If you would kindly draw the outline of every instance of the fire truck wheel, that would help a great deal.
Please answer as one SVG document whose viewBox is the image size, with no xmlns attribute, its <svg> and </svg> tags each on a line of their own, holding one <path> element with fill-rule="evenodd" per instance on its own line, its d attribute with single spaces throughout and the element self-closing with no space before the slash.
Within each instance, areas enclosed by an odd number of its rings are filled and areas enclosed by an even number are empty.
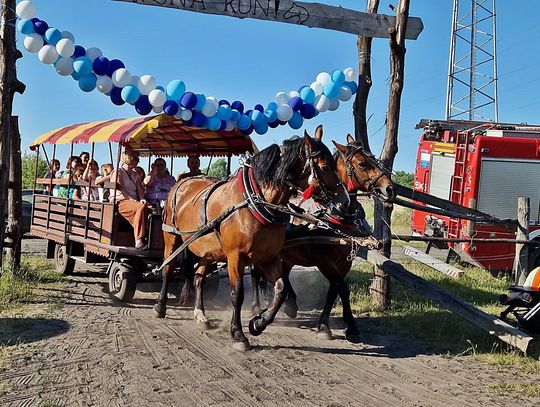
<svg viewBox="0 0 540 407">
<path fill-rule="evenodd" d="M 109 290 L 110 294 L 120 301 L 128 303 L 133 299 L 136 290 L 137 282 L 137 275 L 133 269 L 128 264 L 115 261 L 114 260 L 109 270 Z"/>
<path fill-rule="evenodd" d="M 60 273 L 64 275 L 72 274 L 74 270 L 75 264 L 75 260 L 69 256 L 66 246 L 61 244 L 56 244 L 54 255 L 55 265 L 56 270 Z"/>
</svg>

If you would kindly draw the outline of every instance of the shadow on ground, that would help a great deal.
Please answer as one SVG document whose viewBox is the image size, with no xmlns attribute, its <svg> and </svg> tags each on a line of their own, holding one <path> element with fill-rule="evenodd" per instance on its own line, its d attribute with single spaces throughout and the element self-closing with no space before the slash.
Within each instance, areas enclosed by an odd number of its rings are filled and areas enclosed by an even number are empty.
<svg viewBox="0 0 540 407">
<path fill-rule="evenodd" d="M 12 317 L 0 318 L 0 346 L 9 346 L 24 343 L 31 343 L 46 339 L 63 334 L 69 330 L 70 324 L 64 320 L 52 318 L 28 318 Z"/>
</svg>

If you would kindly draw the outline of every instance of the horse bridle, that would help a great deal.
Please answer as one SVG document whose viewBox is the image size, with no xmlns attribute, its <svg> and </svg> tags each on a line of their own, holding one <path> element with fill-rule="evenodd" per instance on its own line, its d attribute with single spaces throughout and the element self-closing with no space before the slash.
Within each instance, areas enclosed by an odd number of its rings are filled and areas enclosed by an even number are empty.
<svg viewBox="0 0 540 407">
<path fill-rule="evenodd" d="M 366 192 L 373 192 L 377 182 L 384 176 L 388 176 L 386 169 L 380 165 L 379 161 L 373 156 L 365 151 L 362 146 L 357 146 L 353 144 L 354 150 L 350 153 L 345 156 L 345 154 L 339 150 L 338 150 L 343 159 L 346 166 L 348 178 L 352 180 L 353 176 L 360 185 L 367 185 Z M 374 161 L 381 167 L 381 172 L 378 176 L 371 180 L 359 174 L 355 166 L 352 162 L 352 159 L 358 151 L 362 152 L 370 159 Z"/>
</svg>

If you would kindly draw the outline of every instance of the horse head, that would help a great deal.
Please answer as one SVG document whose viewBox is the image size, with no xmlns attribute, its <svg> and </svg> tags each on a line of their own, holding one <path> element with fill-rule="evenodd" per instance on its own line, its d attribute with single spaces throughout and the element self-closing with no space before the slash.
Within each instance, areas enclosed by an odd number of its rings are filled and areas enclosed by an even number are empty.
<svg viewBox="0 0 540 407">
<path fill-rule="evenodd" d="M 341 179 L 347 186 L 349 192 L 361 191 L 366 192 L 372 192 L 384 202 L 390 202 L 395 196 L 395 188 L 387 171 L 377 159 L 371 153 L 367 151 L 349 134 L 347 137 L 348 146 L 344 146 L 334 141 L 337 151 L 336 160 L 338 173 Z"/>
</svg>

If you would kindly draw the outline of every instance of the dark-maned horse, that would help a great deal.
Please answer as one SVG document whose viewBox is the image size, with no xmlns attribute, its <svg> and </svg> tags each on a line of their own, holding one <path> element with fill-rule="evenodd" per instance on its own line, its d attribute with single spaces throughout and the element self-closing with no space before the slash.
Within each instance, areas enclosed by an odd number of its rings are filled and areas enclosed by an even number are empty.
<svg viewBox="0 0 540 407">
<path fill-rule="evenodd" d="M 296 295 L 289 282 L 288 277 L 293 266 L 298 265 L 308 267 L 316 266 L 330 283 L 324 307 L 318 321 L 317 331 L 319 336 L 323 338 L 332 339 L 332 334 L 329 325 L 329 316 L 334 303 L 339 294 L 343 309 L 343 318 L 347 326 L 346 335 L 348 340 L 357 341 L 359 337 L 359 331 L 356 325 L 350 306 L 350 294 L 348 286 L 344 280 L 352 265 L 351 246 L 308 242 L 311 238 L 324 237 L 334 237 L 339 236 L 330 230 L 316 229 L 310 230 L 305 225 L 293 226 L 287 235 L 285 246 L 280 253 L 283 261 L 283 271 L 284 281 L 288 288 L 288 296 L 286 300 L 285 312 L 291 317 L 296 317 L 297 310 Z M 375 193 L 382 201 L 390 201 L 394 195 L 394 189 L 393 184 L 388 174 L 380 165 L 373 155 L 366 152 L 349 134 L 347 138 L 348 145 L 344 146 L 334 142 L 337 148 L 335 156 L 339 176 L 351 193 L 359 191 Z M 260 303 L 258 285 L 260 274 L 256 270 L 252 275 L 253 291 L 252 311 L 255 316 L 260 313 Z M 349 210 L 353 215 L 358 209 L 358 203 L 356 199 L 351 199 L 351 205 Z M 303 243 L 287 246 L 288 242 L 293 243 L 295 239 L 302 239 Z"/>
<path fill-rule="evenodd" d="M 279 253 L 283 246 L 287 219 L 264 207 L 261 201 L 273 204 L 286 204 L 296 191 L 312 192 L 315 199 L 334 208 L 338 215 L 346 210 L 351 200 L 337 174 L 334 158 L 326 146 L 321 142 L 322 132 L 319 127 L 313 139 L 306 132 L 303 138 L 296 137 L 286 141 L 281 147 L 275 144 L 254 155 L 236 175 L 225 182 L 219 183 L 204 177 L 189 178 L 176 184 L 170 192 L 165 209 L 164 224 L 181 231 L 182 235 L 164 232 L 165 247 L 164 258 L 168 257 L 192 234 L 208 221 L 215 219 L 232 207 L 244 203 L 247 196 L 249 205 L 235 211 L 221 223 L 215 231 L 199 238 L 189 245 L 189 250 L 200 259 L 194 280 L 195 288 L 195 306 L 194 313 L 196 322 L 206 325 L 208 321 L 205 314 L 202 294 L 205 277 L 214 262 L 226 261 L 230 281 L 233 312 L 230 328 L 234 348 L 241 350 L 248 349 L 249 343 L 242 330 L 240 314 L 244 296 L 243 277 L 245 265 L 255 264 L 266 279 L 274 285 L 274 297 L 270 308 L 255 321 L 250 322 L 250 331 L 260 334 L 273 319 L 286 297 L 286 288 L 280 276 L 282 267 Z M 176 264 L 174 260 L 164 268 L 162 289 L 154 309 L 159 317 L 165 317 L 169 277 Z"/>
</svg>

